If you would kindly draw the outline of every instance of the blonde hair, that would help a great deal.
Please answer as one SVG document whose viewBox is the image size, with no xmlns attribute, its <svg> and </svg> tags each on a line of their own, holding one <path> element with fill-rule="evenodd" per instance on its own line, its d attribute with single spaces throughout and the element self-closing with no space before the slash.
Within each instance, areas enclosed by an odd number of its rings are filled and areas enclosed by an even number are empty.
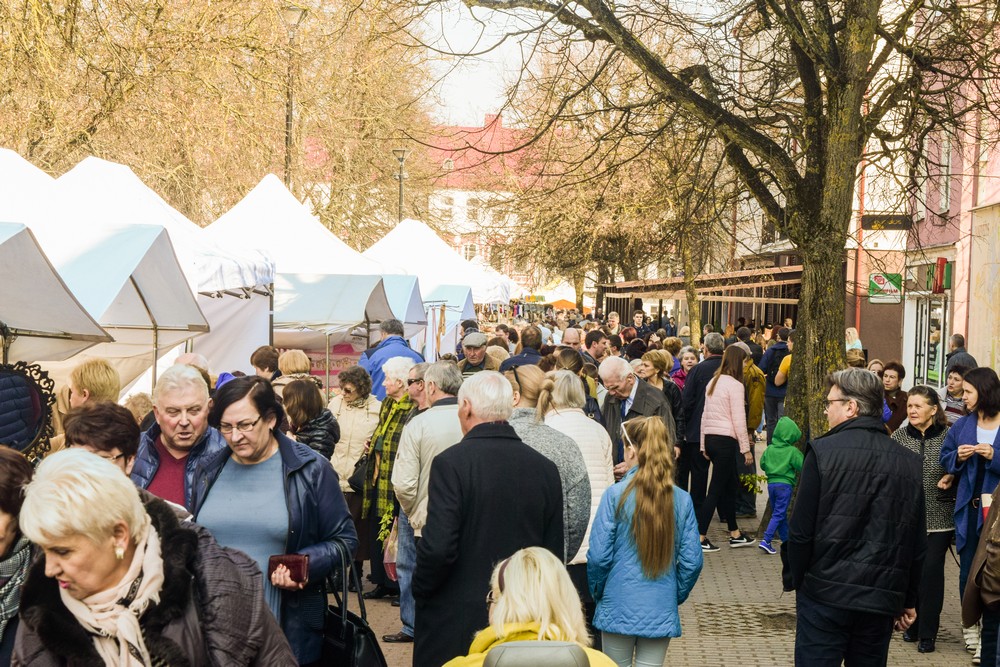
<svg viewBox="0 0 1000 667">
<path fill-rule="evenodd" d="M 651 579 L 659 577 L 669 569 L 673 560 L 675 537 L 675 525 L 673 483 L 675 463 L 673 457 L 673 444 L 670 433 L 660 417 L 634 418 L 624 423 L 625 443 L 633 445 L 638 455 L 638 469 L 623 493 L 617 509 L 617 516 L 621 516 L 629 495 L 635 495 L 635 506 L 630 529 L 645 576 Z"/>
<path fill-rule="evenodd" d="M 857 329 L 853 327 L 847 327 L 845 330 L 845 340 L 847 344 L 851 344 L 858 340 L 859 334 Z"/>
<path fill-rule="evenodd" d="M 547 374 L 547 380 L 543 385 L 537 403 L 537 417 L 541 421 L 548 412 L 569 408 L 583 408 L 586 403 L 585 381 L 578 375 L 569 370 L 554 370 Z"/>
<path fill-rule="evenodd" d="M 142 392 L 128 397 L 123 403 L 123 406 L 130 411 L 138 424 L 141 424 L 144 419 L 153 409 L 153 403 L 152 398 L 148 393 Z"/>
<path fill-rule="evenodd" d="M 94 357 L 85 360 L 74 368 L 69 375 L 70 382 L 77 391 L 87 390 L 90 395 L 88 400 L 118 402 L 121 389 L 121 380 L 118 372 L 108 361 L 102 358 Z"/>
<path fill-rule="evenodd" d="M 651 350 L 642 355 L 641 360 L 650 363 L 655 369 L 659 378 L 663 378 L 673 369 L 673 357 L 667 350 Z"/>
<path fill-rule="evenodd" d="M 540 547 L 530 547 L 520 550 L 494 568 L 490 581 L 495 602 L 491 619 L 491 626 L 501 640 L 505 635 L 505 625 L 520 623 L 539 623 L 538 641 L 568 641 L 590 646 L 591 640 L 588 634 L 580 598 L 563 563 L 549 551 Z M 503 585 L 499 582 L 502 570 Z"/>
<path fill-rule="evenodd" d="M 486 353 L 487 355 L 499 364 L 511 357 L 508 350 L 495 345 L 487 346 Z"/>
<path fill-rule="evenodd" d="M 293 349 L 282 352 L 278 358 L 278 370 L 284 375 L 310 373 L 311 369 L 311 362 L 308 356 L 302 350 L 296 349 Z"/>
<path fill-rule="evenodd" d="M 519 392 L 521 400 L 529 407 L 536 407 L 543 391 L 552 392 L 552 381 L 546 378 L 545 373 L 536 365 L 518 366 L 516 373 L 510 369 L 503 374 L 510 381 L 513 389 Z"/>
<path fill-rule="evenodd" d="M 25 498 L 19 517 L 19 525 L 23 533 L 31 542 L 44 546 L 74 535 L 81 535 L 95 543 L 111 537 L 116 522 L 123 521 L 128 525 L 132 537 L 137 540 L 145 533 L 149 520 L 136 487 L 118 467 L 99 456 L 78 448 L 69 448 L 45 457 L 25 491 Z"/>
</svg>

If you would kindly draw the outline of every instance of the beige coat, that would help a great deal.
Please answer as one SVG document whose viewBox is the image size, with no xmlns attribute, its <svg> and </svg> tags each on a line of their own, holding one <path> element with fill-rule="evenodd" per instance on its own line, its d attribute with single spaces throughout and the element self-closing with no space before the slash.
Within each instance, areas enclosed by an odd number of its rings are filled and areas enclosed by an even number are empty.
<svg viewBox="0 0 1000 667">
<path fill-rule="evenodd" d="M 377 426 L 381 402 L 372 395 L 368 397 L 365 406 L 358 408 L 351 407 L 344 402 L 341 395 L 333 398 L 328 407 L 340 425 L 341 437 L 335 447 L 331 462 L 338 476 L 341 489 L 346 493 L 354 493 L 347 482 L 354 469 L 355 464 L 362 455 L 366 444 Z"/>
</svg>

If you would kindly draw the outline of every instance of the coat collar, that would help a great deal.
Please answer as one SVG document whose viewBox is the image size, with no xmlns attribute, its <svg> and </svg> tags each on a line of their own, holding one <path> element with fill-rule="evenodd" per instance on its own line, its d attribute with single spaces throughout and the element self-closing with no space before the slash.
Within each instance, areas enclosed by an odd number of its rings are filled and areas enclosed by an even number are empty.
<svg viewBox="0 0 1000 667">
<path fill-rule="evenodd" d="M 506 421 L 501 421 L 497 422 L 489 422 L 477 425 L 471 428 L 464 436 L 463 441 L 481 439 L 508 439 L 520 441 L 520 439 L 510 423 Z"/>
<path fill-rule="evenodd" d="M 906 424 L 906 433 L 911 437 L 918 440 L 935 438 L 947 430 L 947 426 L 942 424 L 932 423 L 930 427 L 923 434 L 915 427 L 911 424 Z"/>
<path fill-rule="evenodd" d="M 819 438 L 824 438 L 831 435 L 845 431 L 852 430 L 863 430 L 876 431 L 887 435 L 884 423 L 882 422 L 881 418 L 868 416 L 860 416 L 841 423 L 830 429 Z"/>
</svg>

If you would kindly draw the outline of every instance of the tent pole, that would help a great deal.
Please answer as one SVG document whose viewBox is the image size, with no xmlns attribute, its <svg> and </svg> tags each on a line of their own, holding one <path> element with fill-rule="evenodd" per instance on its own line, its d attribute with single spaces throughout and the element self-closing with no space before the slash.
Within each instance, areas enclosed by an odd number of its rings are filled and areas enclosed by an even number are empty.
<svg viewBox="0 0 1000 667">
<path fill-rule="evenodd" d="M 155 388 L 157 376 L 158 346 L 158 327 L 155 316 L 154 317 L 142 291 L 135 280 L 133 275 L 129 279 L 148 316 L 152 326 L 153 338 L 153 358 L 151 382 L 151 387 Z"/>
<path fill-rule="evenodd" d="M 326 388 L 329 395 L 331 387 L 330 382 L 330 334 L 328 331 L 326 334 L 325 354 L 326 378 Z"/>
<path fill-rule="evenodd" d="M 152 369 L 151 388 L 155 388 L 157 379 L 158 348 L 158 328 L 154 322 L 153 327 L 153 360 Z"/>
<path fill-rule="evenodd" d="M 274 319 L 274 296 L 275 292 L 274 283 L 272 282 L 269 287 L 270 296 L 269 297 L 269 340 L 268 344 L 273 347 L 274 341 L 273 331 Z"/>
</svg>

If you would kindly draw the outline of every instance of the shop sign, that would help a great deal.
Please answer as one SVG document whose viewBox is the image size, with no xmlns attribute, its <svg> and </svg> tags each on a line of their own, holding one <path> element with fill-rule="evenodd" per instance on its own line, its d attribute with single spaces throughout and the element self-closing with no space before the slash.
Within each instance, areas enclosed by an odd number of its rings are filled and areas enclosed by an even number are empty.
<svg viewBox="0 0 1000 667">
<path fill-rule="evenodd" d="M 869 303 L 874 304 L 897 304 L 901 303 L 902 297 L 902 274 L 896 273 L 887 273 L 879 272 L 877 273 L 871 273 L 869 279 Z"/>
</svg>

